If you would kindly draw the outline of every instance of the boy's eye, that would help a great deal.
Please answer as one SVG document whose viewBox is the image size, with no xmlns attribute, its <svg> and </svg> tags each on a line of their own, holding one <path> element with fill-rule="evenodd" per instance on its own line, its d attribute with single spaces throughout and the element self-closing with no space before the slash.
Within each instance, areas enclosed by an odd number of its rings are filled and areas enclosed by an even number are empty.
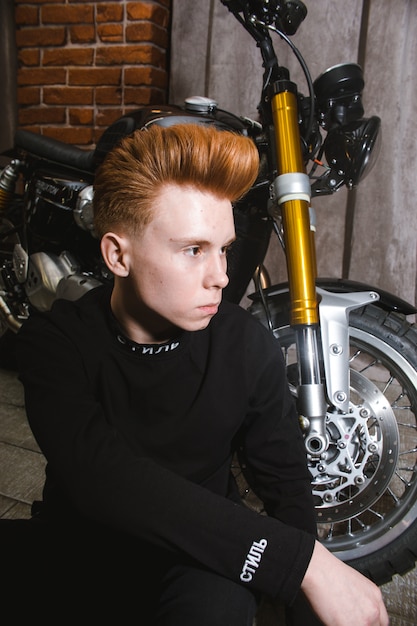
<svg viewBox="0 0 417 626">
<path fill-rule="evenodd" d="M 200 247 L 198 246 L 194 246 L 187 248 L 185 251 L 185 253 L 191 256 L 196 256 L 198 255 L 200 251 Z"/>
<path fill-rule="evenodd" d="M 234 242 L 231 243 L 227 245 L 222 248 L 222 253 L 226 255 L 230 252 L 233 246 Z"/>
</svg>

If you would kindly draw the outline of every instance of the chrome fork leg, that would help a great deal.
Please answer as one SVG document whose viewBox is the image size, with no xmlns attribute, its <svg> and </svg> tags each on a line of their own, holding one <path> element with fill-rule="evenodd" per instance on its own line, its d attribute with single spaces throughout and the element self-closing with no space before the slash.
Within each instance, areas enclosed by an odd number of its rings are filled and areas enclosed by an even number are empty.
<svg viewBox="0 0 417 626">
<path fill-rule="evenodd" d="M 307 451 L 311 456 L 319 457 L 328 446 L 325 423 L 328 405 L 344 413 L 349 410 L 349 312 L 378 300 L 380 295 L 372 291 L 365 292 L 335 293 L 317 288 L 319 297 L 320 337 L 316 326 L 299 327 L 296 332 L 300 385 L 298 389 L 298 410 L 304 420 L 306 428 L 305 443 Z"/>
</svg>

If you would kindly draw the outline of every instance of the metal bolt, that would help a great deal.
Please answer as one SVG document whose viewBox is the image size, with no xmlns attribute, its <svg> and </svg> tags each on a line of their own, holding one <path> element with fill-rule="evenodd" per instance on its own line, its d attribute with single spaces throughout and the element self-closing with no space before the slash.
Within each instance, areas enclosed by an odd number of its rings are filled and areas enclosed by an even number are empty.
<svg viewBox="0 0 417 626">
<path fill-rule="evenodd" d="M 341 403 L 345 401 L 346 400 L 346 396 L 345 392 L 341 391 L 336 391 L 338 392 L 335 392 L 334 396 L 336 400 L 336 401 Z"/>
</svg>

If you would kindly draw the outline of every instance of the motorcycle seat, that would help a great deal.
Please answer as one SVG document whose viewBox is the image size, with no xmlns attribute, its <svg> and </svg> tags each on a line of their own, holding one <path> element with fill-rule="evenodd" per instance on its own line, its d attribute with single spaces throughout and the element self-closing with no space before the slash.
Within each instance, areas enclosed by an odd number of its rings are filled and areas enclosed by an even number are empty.
<svg viewBox="0 0 417 626">
<path fill-rule="evenodd" d="M 22 129 L 18 129 L 15 134 L 15 146 L 25 151 L 54 162 L 88 172 L 93 172 L 95 168 L 94 150 L 85 150 L 72 145 L 67 144 L 53 138 Z"/>
</svg>

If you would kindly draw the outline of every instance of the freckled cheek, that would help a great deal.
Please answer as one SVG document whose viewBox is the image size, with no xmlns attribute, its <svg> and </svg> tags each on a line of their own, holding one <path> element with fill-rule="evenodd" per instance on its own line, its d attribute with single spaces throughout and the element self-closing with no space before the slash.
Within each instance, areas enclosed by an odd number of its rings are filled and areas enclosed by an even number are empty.
<svg viewBox="0 0 417 626">
<path fill-rule="evenodd" d="M 150 284 L 153 289 L 161 290 L 168 292 L 177 290 L 178 291 L 187 280 L 187 274 L 175 272 L 172 267 L 166 266 L 163 270 L 159 270 L 152 272 L 148 275 Z"/>
<path fill-rule="evenodd" d="M 168 260 L 163 266 L 149 268 L 147 275 L 147 281 L 149 286 L 154 289 L 162 289 L 167 292 L 173 291 L 177 293 L 184 292 L 194 289 L 198 280 L 196 273 L 189 265 L 176 263 L 172 260 Z"/>
<path fill-rule="evenodd" d="M 146 279 L 149 284 L 154 285 L 162 286 L 169 278 L 169 268 L 167 272 L 168 265 L 164 268 L 156 267 L 152 267 L 148 268 L 147 277 Z"/>
<path fill-rule="evenodd" d="M 156 274 L 151 274 L 149 275 L 151 286 L 155 287 L 157 286 L 160 288 L 164 287 L 165 281 L 164 277 L 160 274 L 158 273 Z"/>
</svg>

